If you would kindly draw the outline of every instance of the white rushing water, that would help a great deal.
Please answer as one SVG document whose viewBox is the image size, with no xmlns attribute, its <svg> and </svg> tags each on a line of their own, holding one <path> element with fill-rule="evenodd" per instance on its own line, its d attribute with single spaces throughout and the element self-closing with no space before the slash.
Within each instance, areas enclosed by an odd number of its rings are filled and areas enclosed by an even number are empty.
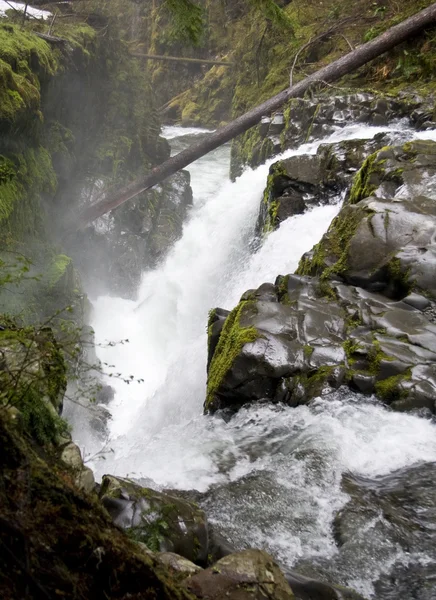
<svg viewBox="0 0 436 600">
<path fill-rule="evenodd" d="M 6 15 L 6 11 L 14 11 L 23 12 L 26 6 L 26 3 L 21 3 L 10 1 L 0 0 L 0 17 Z M 28 6 L 26 11 L 27 15 L 40 19 L 47 19 L 53 16 L 51 12 L 32 7 L 33 6 Z"/>
<path fill-rule="evenodd" d="M 341 487 L 341 476 L 347 472 L 366 477 L 376 477 L 421 461 L 436 461 L 436 427 L 430 422 L 411 415 L 393 413 L 368 399 L 339 395 L 296 409 L 265 406 L 243 409 L 228 424 L 219 418 L 202 416 L 206 380 L 206 327 L 208 311 L 215 306 L 231 309 L 245 290 L 295 270 L 301 255 L 318 241 L 339 209 L 339 204 L 316 207 L 303 215 L 291 217 L 266 238 L 261 248 L 253 255 L 250 245 L 269 166 L 278 157 L 255 170 L 248 169 L 234 184 L 228 178 L 229 148 L 224 146 L 190 166 L 195 201 L 181 237 L 158 269 L 144 273 L 136 302 L 107 296 L 94 299 L 93 325 L 98 343 L 128 339 L 130 343 L 98 348 L 99 358 L 124 375 L 145 381 L 128 385 L 114 378 L 109 381 L 117 393 L 110 407 L 112 416 L 105 460 L 90 463 L 100 477 L 104 472 L 143 479 L 158 486 L 197 490 L 211 494 L 205 504 L 209 515 L 237 546 L 265 547 L 289 567 L 301 560 L 317 557 L 334 557 L 337 552 L 332 533 L 332 519 L 347 498 Z M 349 582 L 370 595 L 372 581 L 392 563 L 405 558 L 394 543 L 379 556 L 372 551 L 347 566 Z M 370 138 L 383 129 L 352 125 L 337 132 L 322 143 L 354 138 Z M 85 453 L 95 450 L 95 443 L 78 430 L 74 433 Z M 286 152 L 283 156 L 316 152 L 320 141 Z M 201 132 L 169 128 L 165 131 L 168 138 Z M 432 139 L 435 132 L 426 132 L 423 138 Z"/>
</svg>

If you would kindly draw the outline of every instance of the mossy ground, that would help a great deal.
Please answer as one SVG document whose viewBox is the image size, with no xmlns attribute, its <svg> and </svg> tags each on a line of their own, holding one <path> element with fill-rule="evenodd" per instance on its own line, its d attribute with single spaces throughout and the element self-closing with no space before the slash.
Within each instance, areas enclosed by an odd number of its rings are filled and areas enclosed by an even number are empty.
<svg viewBox="0 0 436 600">
<path fill-rule="evenodd" d="M 0 459 L 2 482 L 0 489 L 0 535 L 1 547 L 0 582 L 1 595 L 4 600 L 53 598 L 58 597 L 83 599 L 94 598 L 98 600 L 116 599 L 123 600 L 156 599 L 169 600 L 187 600 L 192 597 L 169 578 L 167 572 L 154 564 L 152 559 L 113 525 L 97 498 L 78 491 L 69 472 L 58 462 L 45 453 L 32 442 L 20 435 L 4 412 L 0 410 L 0 444 L 2 448 Z"/>
</svg>

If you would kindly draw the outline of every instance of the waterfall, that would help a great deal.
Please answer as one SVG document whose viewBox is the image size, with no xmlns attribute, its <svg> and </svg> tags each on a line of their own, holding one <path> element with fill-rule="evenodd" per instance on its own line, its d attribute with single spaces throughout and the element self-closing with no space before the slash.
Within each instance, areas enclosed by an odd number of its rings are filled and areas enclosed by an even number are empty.
<svg viewBox="0 0 436 600">
<path fill-rule="evenodd" d="M 117 392 L 110 406 L 112 416 L 105 460 L 91 460 L 97 474 L 109 473 L 136 478 L 155 486 L 197 490 L 205 494 L 204 505 L 210 517 L 237 547 L 254 546 L 268 549 L 287 567 L 318 558 L 334 577 L 369 595 L 374 592 L 372 582 L 395 563 L 412 561 L 393 539 L 365 547 L 365 532 L 376 526 L 368 522 L 361 529 L 362 553 L 339 558 L 332 531 L 333 517 L 349 498 L 340 483 L 345 472 L 357 477 L 378 478 L 423 461 L 436 461 L 436 428 L 433 423 L 413 415 L 390 412 L 378 402 L 343 391 L 296 409 L 268 406 L 244 408 L 228 424 L 219 417 L 202 416 L 206 379 L 206 327 L 208 311 L 216 306 L 231 309 L 245 290 L 295 270 L 301 255 L 319 240 L 340 208 L 340 202 L 313 208 L 305 214 L 289 218 L 253 253 L 250 244 L 270 164 L 280 158 L 316 152 L 321 140 L 290 150 L 254 170 L 248 168 L 234 184 L 228 180 L 229 146 L 220 148 L 190 166 L 195 201 L 180 239 L 157 268 L 144 273 L 136 301 L 107 296 L 93 299 L 93 320 L 100 361 L 116 368 L 110 370 L 132 379 L 129 385 L 115 377 L 107 380 Z M 350 124 L 321 142 L 369 138 L 387 129 Z M 203 131 L 172 128 L 165 131 L 174 148 L 180 149 L 182 137 L 199 135 Z M 88 432 L 76 428 L 75 437 L 86 453 L 94 446 Z M 416 135 L 398 124 L 398 135 L 407 140 Z M 415 560 L 435 560 L 421 553 Z M 427 132 L 419 137 L 434 138 L 434 132 Z M 126 343 L 105 344 L 128 339 Z"/>
</svg>

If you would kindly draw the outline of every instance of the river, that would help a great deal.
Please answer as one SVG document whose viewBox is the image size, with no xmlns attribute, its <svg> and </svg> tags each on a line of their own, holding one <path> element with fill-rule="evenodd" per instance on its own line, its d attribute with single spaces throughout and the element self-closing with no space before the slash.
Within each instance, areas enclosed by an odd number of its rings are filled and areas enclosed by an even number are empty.
<svg viewBox="0 0 436 600">
<path fill-rule="evenodd" d="M 109 380 L 116 393 L 111 405 L 110 435 L 101 454 L 89 460 L 98 477 L 105 473 L 131 477 L 154 487 L 201 491 L 200 500 L 210 520 L 238 548 L 254 546 L 270 551 L 285 568 L 297 568 L 354 588 L 367 596 L 387 600 L 399 597 L 426 600 L 436 597 L 434 588 L 436 573 L 435 521 L 431 521 L 419 499 L 435 493 L 425 489 L 416 469 L 431 469 L 436 459 L 436 423 L 413 415 L 392 412 L 373 399 L 342 392 L 318 399 L 309 406 L 294 408 L 263 405 L 243 409 L 230 421 L 202 414 L 206 380 L 206 327 L 208 311 L 216 306 L 231 309 L 244 291 L 294 271 L 302 254 L 316 244 L 340 208 L 340 200 L 288 219 L 255 252 L 251 243 L 260 201 L 271 161 L 255 170 L 247 169 L 234 184 L 228 178 L 230 147 L 221 147 L 189 167 L 195 200 L 181 237 L 157 269 L 145 272 L 135 301 L 106 296 L 93 299 L 93 324 L 98 344 L 98 357 L 112 371 L 133 379 L 129 385 L 114 377 Z M 403 490 L 407 481 L 415 501 L 404 518 L 412 523 L 414 513 L 422 516 L 409 538 L 385 507 L 395 505 L 395 483 Z M 322 142 L 368 138 L 385 129 L 351 124 Z M 168 127 L 163 131 L 176 152 L 202 134 L 201 130 Z M 89 431 L 76 424 L 74 436 L 86 454 L 92 455 L 100 442 L 91 438 Z M 316 152 L 320 140 L 286 152 L 283 156 Z M 400 124 L 395 126 L 400 140 L 417 136 Z M 435 132 L 427 132 L 419 136 L 436 139 Z M 339 525 L 336 516 L 343 509 L 344 521 Z M 338 527 L 343 539 L 338 545 Z M 128 339 L 127 343 L 105 344 Z"/>
</svg>

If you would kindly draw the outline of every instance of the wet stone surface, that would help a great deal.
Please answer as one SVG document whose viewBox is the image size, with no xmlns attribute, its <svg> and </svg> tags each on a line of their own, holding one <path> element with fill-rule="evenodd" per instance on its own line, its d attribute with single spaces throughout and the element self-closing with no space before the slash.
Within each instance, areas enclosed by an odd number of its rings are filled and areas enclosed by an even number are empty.
<svg viewBox="0 0 436 600">
<path fill-rule="evenodd" d="M 264 296 L 258 289 L 251 300 L 242 300 L 238 328 L 255 328 L 256 340 L 242 346 L 217 386 L 207 400 L 206 409 L 235 408 L 248 402 L 266 400 L 295 406 L 306 403 L 314 397 L 345 384 L 352 389 L 367 394 L 377 394 L 381 400 L 398 410 L 427 409 L 434 413 L 436 397 L 436 325 L 420 310 L 403 301 L 396 301 L 354 286 L 348 286 L 338 282 L 326 284 L 317 278 L 291 275 L 277 279 L 275 301 L 271 301 L 271 287 Z M 216 368 L 219 361 L 212 358 L 210 370 Z M 217 345 L 215 352 L 223 352 L 223 348 Z"/>
</svg>

